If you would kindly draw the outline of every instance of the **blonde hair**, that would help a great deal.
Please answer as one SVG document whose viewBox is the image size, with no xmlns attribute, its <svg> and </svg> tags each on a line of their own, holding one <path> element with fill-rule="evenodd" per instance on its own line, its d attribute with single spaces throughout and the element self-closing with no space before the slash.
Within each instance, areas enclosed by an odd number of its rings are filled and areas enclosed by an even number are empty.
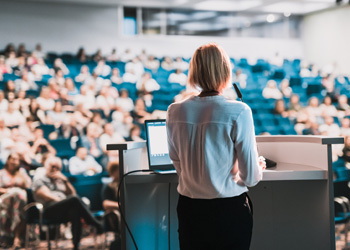
<svg viewBox="0 0 350 250">
<path fill-rule="evenodd" d="M 230 60 L 228 56 L 224 50 L 218 45 L 214 43 L 210 43 L 199 47 L 195 52 L 190 62 L 188 77 L 188 84 L 192 87 L 200 87 L 203 91 L 207 91 L 218 90 L 223 87 L 227 85 L 231 78 L 232 72 Z"/>
<path fill-rule="evenodd" d="M 62 164 L 61 159 L 55 156 L 49 156 L 45 161 L 44 165 L 45 167 L 46 168 L 47 168 L 53 165 L 57 165 L 58 166 L 62 169 Z"/>
</svg>

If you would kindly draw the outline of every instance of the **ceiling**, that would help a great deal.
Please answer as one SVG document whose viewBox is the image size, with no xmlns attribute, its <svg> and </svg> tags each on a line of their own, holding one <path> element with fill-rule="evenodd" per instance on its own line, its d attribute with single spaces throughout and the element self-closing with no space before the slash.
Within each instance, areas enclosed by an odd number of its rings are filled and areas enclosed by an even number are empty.
<svg viewBox="0 0 350 250">
<path fill-rule="evenodd" d="M 33 2 L 68 3 L 96 5 L 114 5 L 133 6 L 153 8 L 187 9 L 219 11 L 242 12 L 267 13 L 271 13 L 303 15 L 336 7 L 339 5 L 344 5 L 349 3 L 348 0 L 338 0 L 338 5 L 335 0 L 26 0 L 26 2 L 32 1 Z M 12 0 L 1 0 L 4 1 L 14 1 Z"/>
</svg>

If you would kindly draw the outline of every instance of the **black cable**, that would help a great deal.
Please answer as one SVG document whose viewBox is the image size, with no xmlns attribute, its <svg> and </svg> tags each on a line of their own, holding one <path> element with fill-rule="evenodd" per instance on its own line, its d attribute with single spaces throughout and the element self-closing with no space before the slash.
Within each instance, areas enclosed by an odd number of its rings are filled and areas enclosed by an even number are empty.
<svg viewBox="0 0 350 250">
<path fill-rule="evenodd" d="M 118 205 L 120 209 L 119 210 L 124 223 L 127 229 L 132 240 L 136 250 L 138 250 L 138 248 L 135 240 L 127 223 L 124 215 L 121 208 L 120 201 L 120 189 L 123 181 L 126 176 L 133 173 L 140 172 L 155 172 L 152 170 L 147 170 L 143 169 L 145 170 L 137 170 L 131 171 L 123 175 L 121 178 L 119 185 L 118 184 L 117 197 Z"/>
<path fill-rule="evenodd" d="M 170 200 L 171 202 L 170 196 L 171 186 L 171 182 L 169 182 L 168 189 L 168 246 L 169 250 L 171 249 L 171 243 L 170 234 L 171 236 L 170 231 L 171 228 L 170 225 L 171 227 L 170 222 Z"/>
</svg>

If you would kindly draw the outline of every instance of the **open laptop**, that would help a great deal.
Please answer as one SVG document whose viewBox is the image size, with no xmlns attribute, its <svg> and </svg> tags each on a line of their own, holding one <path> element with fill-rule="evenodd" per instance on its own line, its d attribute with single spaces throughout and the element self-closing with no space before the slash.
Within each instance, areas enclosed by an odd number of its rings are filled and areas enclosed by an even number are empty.
<svg viewBox="0 0 350 250">
<path fill-rule="evenodd" d="M 175 169 L 171 160 L 169 156 L 169 152 L 168 148 L 166 128 L 166 119 L 158 119 L 156 120 L 146 120 L 145 123 L 146 138 L 147 144 L 147 150 L 149 165 L 149 169 L 161 174 L 170 173 L 176 173 Z"/>
</svg>

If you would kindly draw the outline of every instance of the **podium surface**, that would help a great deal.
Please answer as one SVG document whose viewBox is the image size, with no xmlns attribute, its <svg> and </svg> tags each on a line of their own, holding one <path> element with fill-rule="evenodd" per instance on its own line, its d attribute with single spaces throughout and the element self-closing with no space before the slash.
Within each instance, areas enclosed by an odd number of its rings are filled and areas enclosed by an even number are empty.
<svg viewBox="0 0 350 250">
<path fill-rule="evenodd" d="M 248 194 L 251 198 L 253 203 L 254 221 L 251 250 L 308 249 L 329 250 L 335 247 L 333 188 L 332 157 L 332 144 L 340 144 L 344 142 L 343 138 L 339 137 L 307 136 L 256 136 L 259 154 L 277 162 L 277 166 L 264 171 L 262 181 L 256 186 L 249 188 Z M 178 195 L 176 190 L 178 178 L 176 174 L 159 175 L 147 173 L 135 173 L 125 177 L 121 192 L 122 209 L 139 250 L 150 250 L 179 249 L 178 240 L 176 207 Z M 107 150 L 119 150 L 120 170 L 122 175 L 134 170 L 148 169 L 146 142 L 127 142 L 129 143 L 107 145 Z M 122 229 L 123 249 L 135 249 L 130 236 L 123 225 Z"/>
</svg>

